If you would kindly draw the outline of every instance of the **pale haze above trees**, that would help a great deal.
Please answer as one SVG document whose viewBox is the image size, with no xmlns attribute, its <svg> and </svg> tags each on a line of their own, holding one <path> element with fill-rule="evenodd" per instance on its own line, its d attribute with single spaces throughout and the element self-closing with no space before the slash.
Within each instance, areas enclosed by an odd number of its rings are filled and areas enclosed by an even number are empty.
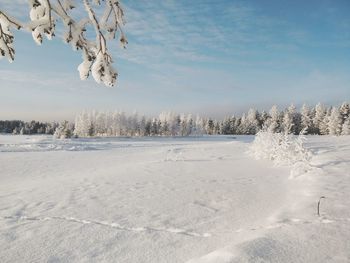
<svg viewBox="0 0 350 263">
<path fill-rule="evenodd" d="M 45 36 L 49 41 L 55 36 L 57 24 L 61 24 L 65 28 L 62 36 L 65 43 L 70 44 L 74 50 L 78 50 L 82 52 L 83 62 L 79 65 L 78 70 L 80 74 L 80 79 L 85 80 L 91 74 L 95 81 L 111 87 L 115 85 L 118 76 L 117 72 L 112 65 L 113 62 L 111 54 L 107 46 L 107 39 L 112 40 L 118 38 L 123 48 L 127 45 L 127 41 L 122 29 L 124 22 L 124 14 L 119 0 L 83 0 L 79 1 L 69 0 L 28 0 L 29 8 L 29 17 L 30 21 L 26 22 L 20 21 L 4 10 L 0 10 L 0 58 L 6 57 L 11 63 L 15 58 L 14 36 L 13 31 L 23 29 L 32 33 L 33 38 L 36 43 L 40 45 L 43 41 Z M 83 17 L 73 17 L 70 11 L 76 7 L 82 9 Z M 97 10 L 104 8 L 104 12 L 99 17 Z"/>
</svg>

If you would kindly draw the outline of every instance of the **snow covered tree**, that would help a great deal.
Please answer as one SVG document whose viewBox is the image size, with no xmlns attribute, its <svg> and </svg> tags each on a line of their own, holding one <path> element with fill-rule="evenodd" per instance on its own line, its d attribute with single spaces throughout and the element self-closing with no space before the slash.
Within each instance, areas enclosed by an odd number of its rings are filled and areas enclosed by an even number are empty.
<svg viewBox="0 0 350 263">
<path fill-rule="evenodd" d="M 318 103 L 315 108 L 315 115 L 312 121 L 313 123 L 314 130 L 315 134 L 320 134 L 324 134 L 326 126 L 324 124 L 326 120 L 325 119 L 326 115 L 326 111 L 324 107 L 321 103 Z M 321 132 L 322 129 L 322 133 Z"/>
<path fill-rule="evenodd" d="M 290 133 L 297 134 L 298 132 L 298 127 L 297 123 L 298 123 L 297 119 L 297 115 L 295 106 L 292 103 L 285 112 L 283 117 L 282 126 L 284 132 L 286 133 Z"/>
<path fill-rule="evenodd" d="M 164 120 L 160 122 L 160 126 L 159 131 L 160 135 L 164 136 L 168 136 L 169 134 L 169 125 L 167 121 L 168 120 Z"/>
<path fill-rule="evenodd" d="M 135 111 L 132 115 L 127 118 L 127 135 L 129 136 L 133 136 L 137 135 L 138 131 L 139 121 L 138 113 L 136 112 Z"/>
<path fill-rule="evenodd" d="M 270 110 L 269 115 L 270 113 L 270 117 L 268 120 L 266 124 L 267 128 L 269 131 L 274 133 L 276 132 L 280 132 L 281 130 L 281 122 L 280 115 L 281 115 L 276 105 L 274 105 Z"/>
<path fill-rule="evenodd" d="M 293 119 L 291 115 L 288 110 L 286 110 L 283 116 L 282 126 L 284 133 L 288 134 L 292 133 L 293 121 Z"/>
<path fill-rule="evenodd" d="M 237 117 L 235 120 L 234 124 L 235 130 L 235 134 L 240 134 L 240 127 L 242 118 L 241 117 Z"/>
<path fill-rule="evenodd" d="M 221 124 L 221 126 L 220 133 L 223 134 L 231 134 L 231 118 L 225 118 Z"/>
<path fill-rule="evenodd" d="M 348 117 L 344 122 L 342 126 L 342 131 L 341 135 L 350 135 L 350 117 Z"/>
<path fill-rule="evenodd" d="M 214 130 L 214 135 L 216 135 L 220 134 L 220 125 L 218 121 L 215 121 Z"/>
<path fill-rule="evenodd" d="M 301 109 L 298 113 L 293 105 L 280 113 L 276 106 L 272 107 L 271 111 L 271 116 L 264 112 L 260 114 L 257 110 L 251 109 L 240 117 L 231 116 L 219 121 L 210 118 L 206 119 L 198 116 L 194 119 L 191 114 L 178 114 L 171 112 L 163 112 L 156 118 L 147 118 L 143 115 L 140 119 L 136 112 L 129 116 L 123 112 L 83 112 L 76 116 L 75 124 L 74 135 L 81 137 L 100 136 L 180 136 L 201 135 L 205 134 L 209 135 L 224 134 L 222 135 L 235 134 L 248 134 L 255 135 L 261 130 L 272 133 L 299 134 L 315 134 L 314 122 L 318 125 L 317 134 L 326 135 L 324 134 L 345 135 L 348 133 L 349 117 L 343 123 L 339 107 L 335 107 L 325 108 L 320 104 L 311 111 L 305 104 Z M 20 133 L 23 126 L 23 132 L 27 134 L 38 133 L 42 133 L 48 130 L 51 135 L 56 127 L 54 124 L 45 124 L 33 121 L 28 123 L 22 122 L 12 122 L 4 125 L 0 120 L 0 133 L 2 128 L 7 132 L 14 132 Z"/>
<path fill-rule="evenodd" d="M 205 130 L 206 128 L 206 133 L 210 135 L 213 135 L 214 134 L 215 124 L 213 120 L 212 119 L 208 119 L 206 123 Z"/>
<path fill-rule="evenodd" d="M 185 115 L 183 113 L 180 118 L 181 119 L 180 126 L 180 134 L 181 136 L 185 136 L 189 134 L 188 131 L 187 123 L 187 119 Z"/>
<path fill-rule="evenodd" d="M 264 110 L 263 110 L 260 115 L 259 118 L 259 127 L 262 128 L 264 127 L 267 122 L 269 117 L 268 113 Z"/>
<path fill-rule="evenodd" d="M 244 112 L 237 122 L 237 134 L 246 134 L 246 115 Z"/>
<path fill-rule="evenodd" d="M 150 131 L 150 135 L 153 136 L 157 136 L 159 133 L 159 129 L 158 120 L 155 118 L 153 118 L 151 124 Z"/>
<path fill-rule="evenodd" d="M 144 116 L 142 116 L 138 126 L 139 128 L 139 136 L 146 136 L 146 117 Z"/>
<path fill-rule="evenodd" d="M 318 134 L 318 132 L 315 127 L 314 124 L 313 120 L 314 120 L 316 114 L 316 110 L 315 107 L 312 107 L 310 110 L 310 122 L 311 120 L 310 126 L 311 126 L 308 131 L 308 134 Z"/>
<path fill-rule="evenodd" d="M 194 128 L 195 130 L 194 123 L 194 122 L 191 114 L 190 114 L 188 115 L 187 116 L 187 132 L 186 134 L 187 136 L 193 134 Z"/>
<path fill-rule="evenodd" d="M 113 61 L 107 46 L 107 39 L 115 39 L 117 35 L 122 46 L 126 47 L 127 41 L 122 29 L 124 22 L 124 14 L 119 0 L 93 0 L 93 6 L 90 0 L 86 0 L 78 1 L 77 5 L 74 0 L 28 0 L 30 11 L 29 9 L 30 22 L 24 23 L 13 17 L 4 10 L 0 10 L 0 58 L 7 57 L 10 62 L 14 61 L 15 55 L 14 38 L 13 29 L 23 29 L 31 32 L 34 40 L 38 45 L 42 44 L 44 36 L 50 40 L 55 36 L 56 31 L 56 26 L 57 22 L 62 22 L 64 29 L 63 38 L 66 43 L 71 45 L 74 50 L 81 50 L 83 61 L 78 68 L 82 80 L 86 79 L 91 73 L 96 82 L 103 83 L 108 86 L 114 86 L 118 74 L 112 65 Z M 73 17 L 71 10 L 76 7 L 86 12 L 83 18 Z M 100 5 L 103 5 L 105 10 L 99 18 L 97 14 Z M 92 34 L 94 31 L 94 40 L 88 39 Z M 94 28 L 91 33 L 89 28 Z"/>
<path fill-rule="evenodd" d="M 151 134 L 151 128 L 152 124 L 151 120 L 147 120 L 146 122 L 145 129 L 145 136 L 150 136 Z"/>
<path fill-rule="evenodd" d="M 332 108 L 329 108 L 325 109 L 325 114 L 319 125 L 319 134 L 321 135 L 325 135 L 329 134 L 329 124 Z"/>
<path fill-rule="evenodd" d="M 349 103 L 345 102 L 341 105 L 340 109 L 339 109 L 342 120 L 342 123 L 346 123 L 345 122 L 348 118 L 350 115 L 350 107 Z"/>
<path fill-rule="evenodd" d="M 253 135 L 257 133 L 260 129 L 259 124 L 259 115 L 258 111 L 254 109 L 250 109 L 248 112 L 246 120 L 246 126 L 247 124 L 246 130 L 247 128 L 247 134 L 249 134 Z"/>
<path fill-rule="evenodd" d="M 341 134 L 342 122 L 341 116 L 338 108 L 337 107 L 333 107 L 331 111 L 331 113 L 329 117 L 328 128 L 329 134 L 332 135 L 339 135 Z"/>
<path fill-rule="evenodd" d="M 194 125 L 195 127 L 193 133 L 196 135 L 203 135 L 205 132 L 205 123 L 204 119 L 199 116 L 197 116 L 195 121 L 195 125 Z"/>
<path fill-rule="evenodd" d="M 237 129 L 236 122 L 237 119 L 236 116 L 232 115 L 229 119 L 230 124 L 229 133 L 230 134 L 236 134 Z"/>
<path fill-rule="evenodd" d="M 12 134 L 15 135 L 19 134 L 20 132 L 19 128 L 17 126 L 15 129 L 14 127 Z"/>
<path fill-rule="evenodd" d="M 311 117 L 311 113 L 308 106 L 305 104 L 304 104 L 301 109 L 301 128 L 302 130 L 306 129 L 306 131 L 311 132 L 312 124 Z"/>
<path fill-rule="evenodd" d="M 75 123 L 74 135 L 81 137 L 84 137 L 91 136 L 91 130 L 92 122 L 90 114 L 84 111 L 76 116 Z"/>
<path fill-rule="evenodd" d="M 106 135 L 106 122 L 105 124 L 106 118 L 106 114 L 103 112 L 97 112 L 95 118 L 94 122 L 95 124 L 95 135 L 103 136 Z"/>
<path fill-rule="evenodd" d="M 63 121 L 56 129 L 54 135 L 55 138 L 60 139 L 64 139 L 71 138 L 73 133 L 72 130 L 72 125 L 70 125 L 68 121 Z"/>
</svg>

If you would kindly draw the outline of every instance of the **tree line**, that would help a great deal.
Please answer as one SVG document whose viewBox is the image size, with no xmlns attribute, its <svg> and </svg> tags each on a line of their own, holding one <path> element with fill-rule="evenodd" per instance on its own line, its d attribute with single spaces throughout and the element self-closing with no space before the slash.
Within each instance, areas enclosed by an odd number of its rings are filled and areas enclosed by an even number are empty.
<svg viewBox="0 0 350 263">
<path fill-rule="evenodd" d="M 350 135 L 350 107 L 348 102 L 344 102 L 341 106 L 335 106 L 327 107 L 319 103 L 314 107 L 310 107 L 303 105 L 299 112 L 293 104 L 283 110 L 279 110 L 277 106 L 273 106 L 268 112 L 264 111 L 260 112 L 256 109 L 252 109 L 238 117 L 234 115 L 226 117 L 222 120 L 217 120 L 189 114 L 178 114 L 170 112 L 163 112 L 157 117 L 150 118 L 136 113 L 129 115 L 123 112 L 115 111 L 116 112 L 84 111 L 77 115 L 74 123 L 66 121 L 59 123 L 55 122 L 49 123 L 14 121 L 0 121 L 0 132 L 4 133 L 23 134 L 53 134 L 56 138 L 84 137 L 107 136 L 177 136 L 222 135 L 253 135 L 262 129 L 277 133 L 283 132 L 286 133 L 299 134 L 302 130 L 304 134 L 331 135 Z"/>
<path fill-rule="evenodd" d="M 8 133 L 24 135 L 27 134 L 49 134 L 53 135 L 55 131 L 60 125 L 58 122 L 47 123 L 35 121 L 26 122 L 18 120 L 9 120 L 1 121 L 0 119 L 0 133 Z"/>
<path fill-rule="evenodd" d="M 339 107 L 332 106 L 328 108 L 320 103 L 311 108 L 304 104 L 299 112 L 294 105 L 280 111 L 277 106 L 273 106 L 268 112 L 252 109 L 238 117 L 233 115 L 220 120 L 215 119 L 183 114 L 177 114 L 170 112 L 163 112 L 156 118 L 148 118 L 144 116 L 140 116 L 136 113 L 128 116 L 123 112 L 82 112 L 76 116 L 74 134 L 80 137 L 99 136 L 179 136 L 202 135 L 253 135 L 262 129 L 265 129 L 275 133 L 283 132 L 295 134 L 299 134 L 302 130 L 305 134 L 332 135 L 350 135 L 350 108 L 349 103 L 345 102 Z"/>
</svg>

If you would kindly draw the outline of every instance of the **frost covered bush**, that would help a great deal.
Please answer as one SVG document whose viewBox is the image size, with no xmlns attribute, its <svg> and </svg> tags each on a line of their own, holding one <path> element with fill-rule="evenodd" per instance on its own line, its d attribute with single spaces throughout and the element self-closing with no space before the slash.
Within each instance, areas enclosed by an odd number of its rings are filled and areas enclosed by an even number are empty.
<svg viewBox="0 0 350 263">
<path fill-rule="evenodd" d="M 54 133 L 54 137 L 57 139 L 67 139 L 72 137 L 73 135 L 73 125 L 68 122 L 69 121 L 64 121 L 57 127 Z"/>
<path fill-rule="evenodd" d="M 276 166 L 292 166 L 292 170 L 291 175 L 294 176 L 307 172 L 310 168 L 311 152 L 307 150 L 304 146 L 304 142 L 306 139 L 304 135 L 305 130 L 301 132 L 301 134 L 297 136 L 287 133 L 274 133 L 270 131 L 263 130 L 258 132 L 252 145 L 250 148 L 250 154 L 254 156 L 257 159 L 265 159 L 272 160 Z"/>
<path fill-rule="evenodd" d="M 32 37 L 37 44 L 41 45 L 45 36 L 50 40 L 55 36 L 57 22 L 61 22 L 64 27 L 63 39 L 66 43 L 71 45 L 74 50 L 81 50 L 83 54 L 83 61 L 78 68 L 79 73 L 82 80 L 86 79 L 91 74 L 96 82 L 104 84 L 108 86 L 114 86 L 118 74 L 112 65 L 113 61 L 107 46 L 107 39 L 115 39 L 118 35 L 121 45 L 125 48 L 127 41 L 122 29 L 124 22 L 124 13 L 119 0 L 93 0 L 93 6 L 90 0 L 75 1 L 73 0 L 28 0 L 30 10 L 29 11 L 30 22 L 24 23 L 12 17 L 3 10 L 0 9 L 0 59 L 6 56 L 11 63 L 14 59 L 15 55 L 14 40 L 14 36 L 11 30 L 14 28 L 18 30 L 24 29 L 32 33 Z M 83 17 L 74 16 L 69 12 L 76 7 L 85 10 L 85 13 L 80 12 L 79 16 L 83 14 Z M 98 10 L 94 8 L 102 5 L 104 6 L 104 11 L 101 16 L 97 16 Z M 92 40 L 86 36 L 93 36 L 86 31 L 92 27 L 94 34 Z"/>
</svg>

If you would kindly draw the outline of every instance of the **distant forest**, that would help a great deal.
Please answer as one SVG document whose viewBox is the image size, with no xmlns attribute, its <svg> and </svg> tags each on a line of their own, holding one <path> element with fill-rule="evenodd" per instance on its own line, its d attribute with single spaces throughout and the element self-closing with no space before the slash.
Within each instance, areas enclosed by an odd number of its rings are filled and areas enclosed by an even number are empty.
<svg viewBox="0 0 350 263">
<path fill-rule="evenodd" d="M 340 107 L 336 106 L 326 107 L 320 103 L 311 108 L 305 105 L 298 112 L 294 104 L 281 111 L 274 105 L 268 112 L 264 111 L 260 112 L 252 108 L 248 112 L 238 116 L 233 115 L 227 117 L 222 120 L 217 120 L 210 118 L 205 118 L 188 114 L 178 114 L 170 112 L 163 112 L 156 118 L 150 118 L 136 114 L 128 115 L 123 112 L 100 112 L 96 111 L 88 112 L 83 112 L 77 115 L 74 124 L 67 121 L 59 123 L 58 122 L 46 123 L 33 121 L 29 122 L 17 121 L 0 121 L 0 133 L 23 134 L 51 134 L 59 138 L 108 136 L 165 136 L 226 135 L 253 135 L 262 129 L 277 133 L 282 132 L 298 134 L 302 131 L 307 134 L 329 135 L 350 135 L 350 107 L 348 102 L 344 102 Z"/>
<path fill-rule="evenodd" d="M 60 124 L 56 122 L 50 123 L 38 122 L 36 121 L 26 122 L 18 120 L 9 120 L 1 121 L 0 119 L 0 133 L 4 133 L 21 134 L 54 134 L 54 133 L 56 129 Z"/>
</svg>

